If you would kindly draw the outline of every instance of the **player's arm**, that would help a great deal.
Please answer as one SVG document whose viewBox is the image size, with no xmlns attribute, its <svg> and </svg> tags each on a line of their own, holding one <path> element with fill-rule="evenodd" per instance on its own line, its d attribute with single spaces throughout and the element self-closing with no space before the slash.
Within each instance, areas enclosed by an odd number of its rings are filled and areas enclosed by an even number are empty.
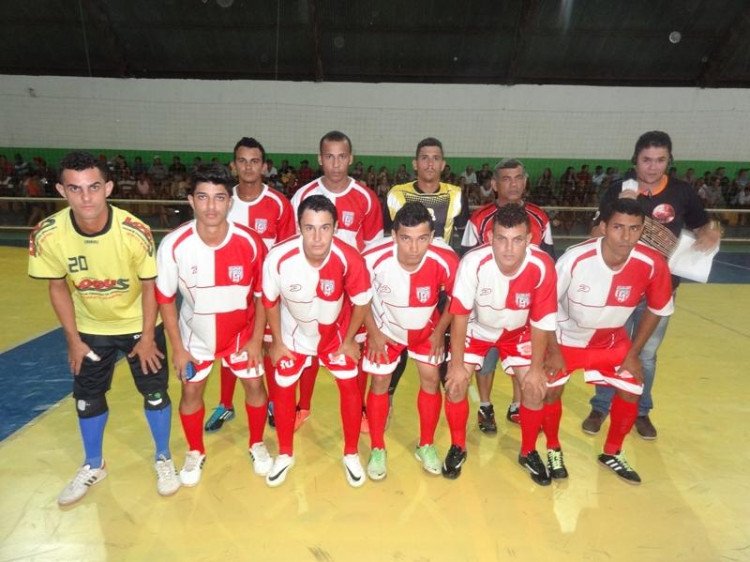
<svg viewBox="0 0 750 562">
<path fill-rule="evenodd" d="M 453 319 L 453 315 L 449 310 L 450 301 L 448 301 L 437 323 L 433 332 L 429 337 L 431 348 L 428 358 L 434 358 L 435 361 L 439 360 L 445 351 L 445 334 Z"/>
<path fill-rule="evenodd" d="M 252 368 L 262 364 L 262 351 L 263 339 L 266 322 L 266 313 L 260 296 L 254 297 L 254 306 L 255 314 L 253 330 L 251 336 L 246 345 L 245 349 L 248 355 L 248 367 Z"/>
<path fill-rule="evenodd" d="M 545 370 L 545 362 L 550 336 L 551 333 L 554 337 L 554 332 L 541 329 L 531 325 L 531 347 L 532 353 L 530 366 L 527 375 L 524 377 L 522 386 L 524 394 L 542 401 L 545 395 L 547 378 Z"/>
<path fill-rule="evenodd" d="M 161 367 L 164 355 L 157 347 L 154 334 L 158 311 L 158 305 L 156 300 L 155 283 L 153 279 L 141 280 L 142 317 L 143 315 L 141 336 L 127 357 L 138 356 L 141 366 L 142 373 L 157 373 Z"/>
<path fill-rule="evenodd" d="M 460 388 L 466 385 L 472 374 L 465 368 L 464 361 L 465 345 L 469 315 L 468 314 L 454 314 L 451 323 L 451 328 L 450 332 L 451 338 L 451 357 L 448 363 L 445 385 L 446 391 L 453 393 L 455 388 Z"/>
<path fill-rule="evenodd" d="M 696 237 L 693 247 L 695 250 L 707 252 L 714 249 L 720 242 L 722 233 L 719 221 L 712 220 L 701 227 L 693 230 Z"/>
<path fill-rule="evenodd" d="M 351 319 L 343 340 L 341 344 L 334 355 L 346 355 L 355 361 L 359 361 L 361 354 L 359 346 L 354 339 L 356 334 L 363 323 L 367 312 L 370 306 L 369 302 L 363 305 L 353 305 L 353 309 Z"/>
<path fill-rule="evenodd" d="M 657 315 L 647 308 L 643 313 L 630 348 L 623 361 L 618 372 L 626 371 L 633 375 L 639 383 L 643 383 L 642 365 L 639 356 L 642 349 L 658 325 L 661 317 Z"/>
<path fill-rule="evenodd" d="M 176 304 L 173 299 L 168 302 L 159 302 L 159 309 L 167 336 L 170 342 L 172 351 L 172 361 L 179 379 L 184 381 L 185 373 L 188 363 L 196 361 L 185 347 L 183 343 L 178 324 L 178 314 Z"/>
<path fill-rule="evenodd" d="M 67 343 L 69 365 L 73 374 L 78 376 L 84 359 L 89 353 L 93 353 L 89 346 L 81 340 L 77 327 L 74 306 L 70 292 L 65 278 L 49 280 L 49 295 L 52 306 L 61 324 Z M 92 360 L 97 360 L 92 356 Z"/>
<path fill-rule="evenodd" d="M 367 341 L 368 359 L 377 365 L 387 363 L 387 359 L 386 344 L 389 342 L 387 336 L 378 328 L 373 315 L 371 305 L 369 305 L 365 314 L 364 323 L 367 333 Z"/>
<path fill-rule="evenodd" d="M 271 305 L 265 301 L 264 302 L 266 317 L 272 337 L 272 341 L 269 347 L 269 353 L 272 362 L 275 366 L 282 358 L 286 357 L 290 359 L 294 358 L 290 351 L 283 342 L 281 332 L 280 303 L 277 301 Z"/>
</svg>

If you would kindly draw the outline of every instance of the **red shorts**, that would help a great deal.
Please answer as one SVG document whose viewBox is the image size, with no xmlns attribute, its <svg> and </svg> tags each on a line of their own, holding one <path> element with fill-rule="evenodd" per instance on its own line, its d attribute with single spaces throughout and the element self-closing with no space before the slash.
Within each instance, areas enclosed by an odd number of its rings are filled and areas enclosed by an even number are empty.
<svg viewBox="0 0 750 562">
<path fill-rule="evenodd" d="M 608 385 L 636 395 L 642 394 L 643 385 L 636 380 L 632 374 L 626 371 L 617 373 L 632 344 L 624 339 L 609 348 L 578 348 L 560 345 L 560 349 L 566 366 L 566 373 L 556 375 L 554 384 L 550 383 L 550 386 L 559 386 L 566 383 L 573 371 L 584 369 L 584 380 L 589 383 L 603 385 Z"/>
<path fill-rule="evenodd" d="M 363 371 L 376 375 L 387 375 L 392 373 L 398 365 L 401 353 L 406 347 L 409 356 L 419 362 L 431 365 L 440 365 L 445 359 L 445 354 L 438 358 L 438 362 L 430 360 L 429 356 L 431 349 L 431 344 L 428 337 L 417 343 L 409 345 L 396 343 L 390 344 L 386 344 L 387 363 L 376 364 L 367 359 L 368 347 L 366 343 L 364 347 L 362 365 Z"/>
<path fill-rule="evenodd" d="M 275 365 L 275 379 L 277 384 L 282 387 L 288 387 L 294 384 L 299 379 L 304 368 L 310 366 L 312 362 L 312 356 L 299 353 L 289 350 L 294 357 L 293 359 L 283 358 Z M 357 363 L 349 357 L 345 355 L 335 356 L 331 353 L 318 356 L 320 362 L 338 379 L 349 379 L 355 377 L 358 373 Z"/>
<path fill-rule="evenodd" d="M 483 340 L 467 337 L 466 345 L 464 353 L 464 362 L 468 364 L 473 364 L 476 370 L 480 369 L 486 356 L 490 349 L 494 347 L 498 349 L 502 366 L 507 373 L 512 373 L 514 367 L 528 367 L 531 363 L 531 350 L 530 331 L 526 331 L 522 337 L 506 338 L 501 338 L 496 342 L 488 342 Z"/>
<path fill-rule="evenodd" d="M 264 371 L 262 362 L 253 368 L 248 368 L 247 353 L 244 349 L 242 352 L 232 354 L 228 356 L 221 358 L 222 366 L 229 368 L 232 373 L 239 378 L 256 378 L 263 375 Z M 195 364 L 195 374 L 188 382 L 200 382 L 207 378 L 216 360 L 200 361 Z"/>
</svg>

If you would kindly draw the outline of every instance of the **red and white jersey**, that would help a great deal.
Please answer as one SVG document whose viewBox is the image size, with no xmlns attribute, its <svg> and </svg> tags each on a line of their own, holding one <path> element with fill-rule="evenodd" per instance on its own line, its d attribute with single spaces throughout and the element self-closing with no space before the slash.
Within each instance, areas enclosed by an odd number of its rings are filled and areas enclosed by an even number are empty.
<svg viewBox="0 0 750 562">
<path fill-rule="evenodd" d="M 294 215 L 296 216 L 299 206 L 304 199 L 312 195 L 323 195 L 332 201 L 337 209 L 338 219 L 336 235 L 340 239 L 361 251 L 366 245 L 383 238 L 383 220 L 381 204 L 377 196 L 370 188 L 357 182 L 351 178 L 349 184 L 342 193 L 334 193 L 328 190 L 322 183 L 323 178 L 319 178 L 307 184 L 298 190 L 291 199 Z"/>
<path fill-rule="evenodd" d="M 492 239 L 494 216 L 498 206 L 493 202 L 476 209 L 471 215 L 465 229 L 461 244 L 464 247 L 472 248 L 480 244 L 490 243 Z M 544 210 L 533 204 L 524 202 L 524 209 L 529 217 L 532 237 L 531 243 L 542 248 L 553 247 L 553 241 L 550 221 Z"/>
<path fill-rule="evenodd" d="M 528 324 L 541 330 L 554 331 L 556 326 L 557 299 L 556 294 L 556 277 L 554 264 L 549 255 L 533 246 L 528 247 L 524 260 L 517 273 L 510 277 L 503 274 L 496 263 L 491 245 L 482 245 L 466 254 L 460 262 L 454 288 L 450 311 L 455 314 L 469 314 L 467 337 L 495 343 L 502 337 L 512 337 L 516 333 L 525 329 Z"/>
<path fill-rule="evenodd" d="M 250 228 L 259 234 L 267 248 L 295 234 L 296 230 L 294 213 L 288 199 L 278 191 L 264 184 L 261 194 L 255 199 L 249 202 L 242 201 L 237 193 L 237 185 L 233 190 L 233 202 L 227 219 Z"/>
<path fill-rule="evenodd" d="M 174 302 L 178 291 L 182 296 L 179 319 L 180 334 L 187 350 L 199 361 L 207 361 L 237 353 L 246 343 L 253 332 L 255 315 L 254 298 L 262 295 L 262 264 L 266 249 L 262 239 L 251 229 L 230 222 L 226 238 L 220 245 L 213 247 L 204 244 L 196 230 L 196 220 L 181 225 L 163 238 L 157 253 L 157 269 L 156 292 L 157 302 L 161 304 Z"/>
<path fill-rule="evenodd" d="M 660 317 L 673 314 L 672 284 L 667 263 L 659 252 L 640 242 L 636 244 L 627 261 L 618 271 L 614 271 L 605 263 L 601 253 L 602 238 L 594 238 L 569 248 L 557 263 L 559 304 L 558 327 L 558 340 L 561 345 L 583 348 L 611 347 L 627 335 L 623 326 L 641 299 L 645 296 L 649 310 Z"/>
<path fill-rule="evenodd" d="M 398 263 L 396 242 L 389 237 L 368 247 L 363 255 L 369 272 L 373 290 L 372 307 L 373 316 L 378 327 L 388 338 L 403 344 L 414 344 L 424 340 L 431 335 L 440 315 L 436 308 L 441 289 L 452 294 L 459 259 L 455 252 L 446 245 L 431 244 L 419 266 L 412 272 L 407 271 Z"/>
<path fill-rule="evenodd" d="M 269 252 L 264 264 L 263 293 L 263 305 L 270 308 L 280 301 L 281 330 L 283 343 L 291 350 L 306 355 L 324 355 L 339 348 L 348 327 L 353 305 L 365 305 L 371 300 L 371 293 L 369 277 L 362 257 L 358 251 L 334 237 L 329 255 L 321 266 L 315 267 L 310 264 L 304 254 L 301 236 L 295 236 L 274 246 Z"/>
</svg>

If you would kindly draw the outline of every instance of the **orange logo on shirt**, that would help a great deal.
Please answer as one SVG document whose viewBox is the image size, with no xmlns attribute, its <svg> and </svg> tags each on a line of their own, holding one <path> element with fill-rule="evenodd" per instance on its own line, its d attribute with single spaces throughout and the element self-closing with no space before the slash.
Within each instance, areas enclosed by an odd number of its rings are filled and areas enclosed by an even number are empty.
<svg viewBox="0 0 750 562">
<path fill-rule="evenodd" d="M 81 293 L 105 293 L 126 291 L 130 288 L 129 279 L 104 279 L 104 280 L 89 278 L 85 278 L 74 285 Z"/>
</svg>

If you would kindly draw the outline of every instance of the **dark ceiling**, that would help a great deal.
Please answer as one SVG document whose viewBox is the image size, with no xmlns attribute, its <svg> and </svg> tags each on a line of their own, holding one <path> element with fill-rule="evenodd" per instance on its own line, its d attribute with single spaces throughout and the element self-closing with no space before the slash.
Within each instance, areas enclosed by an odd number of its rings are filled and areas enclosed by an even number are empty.
<svg viewBox="0 0 750 562">
<path fill-rule="evenodd" d="M 0 74 L 63 75 L 109 77 L 243 79 L 330 81 L 513 84 L 663 85 L 713 87 L 750 87 L 750 0 L 508 0 L 382 0 L 4 0 L 0 36 Z"/>
</svg>

